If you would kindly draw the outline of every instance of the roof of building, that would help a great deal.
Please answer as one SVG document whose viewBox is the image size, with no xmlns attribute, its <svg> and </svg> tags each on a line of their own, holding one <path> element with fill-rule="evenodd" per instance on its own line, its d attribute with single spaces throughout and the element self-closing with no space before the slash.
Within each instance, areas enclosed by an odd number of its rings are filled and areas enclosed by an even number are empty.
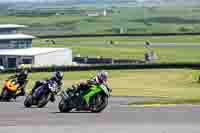
<svg viewBox="0 0 200 133">
<path fill-rule="evenodd" d="M 0 40 L 6 40 L 19 39 L 34 39 L 35 37 L 30 35 L 20 34 L 2 34 L 4 35 L 0 35 Z"/>
<path fill-rule="evenodd" d="M 15 28 L 13 29 L 18 28 L 24 28 L 28 27 L 24 25 L 10 24 L 0 24 L 0 29 Z"/>
<path fill-rule="evenodd" d="M 32 56 L 36 55 L 45 54 L 58 51 L 63 51 L 63 50 L 67 51 L 71 51 L 71 49 L 65 48 L 40 48 L 34 47 L 34 48 L 18 49 L 0 49 L 0 55 L 4 55 L 19 56 Z"/>
</svg>

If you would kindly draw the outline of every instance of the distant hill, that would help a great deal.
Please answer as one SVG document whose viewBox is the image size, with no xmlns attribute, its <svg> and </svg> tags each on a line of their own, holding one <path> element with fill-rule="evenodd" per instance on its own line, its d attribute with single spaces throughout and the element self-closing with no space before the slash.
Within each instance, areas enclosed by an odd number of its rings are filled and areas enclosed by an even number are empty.
<svg viewBox="0 0 200 133">
<path fill-rule="evenodd" d="M 38 4 L 48 4 L 65 5 L 112 5 L 119 5 L 117 6 L 124 5 L 128 5 L 126 6 L 133 4 L 131 3 L 135 3 L 139 5 L 151 5 L 174 6 L 180 5 L 189 6 L 199 6 L 200 4 L 200 0 L 4 0 L 0 0 L 0 3 L 9 3 L 18 4 L 16 3 L 22 4 L 26 4 L 30 3 L 33 4 L 33 3 L 37 5 Z"/>
</svg>

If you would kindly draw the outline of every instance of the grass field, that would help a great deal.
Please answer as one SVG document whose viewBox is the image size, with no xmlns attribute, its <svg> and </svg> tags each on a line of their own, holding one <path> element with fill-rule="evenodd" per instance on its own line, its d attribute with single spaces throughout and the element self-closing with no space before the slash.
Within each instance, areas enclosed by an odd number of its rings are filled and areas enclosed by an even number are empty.
<svg viewBox="0 0 200 133">
<path fill-rule="evenodd" d="M 197 82 L 198 76 L 200 72 L 196 70 L 188 70 L 184 69 L 180 70 L 172 69 L 164 70 L 166 69 L 163 69 L 159 70 L 124 70 L 108 71 L 109 73 L 109 84 L 113 91 L 112 95 L 115 96 L 155 96 L 162 97 L 177 98 L 200 99 L 200 84 L 198 83 Z M 65 88 L 71 87 L 71 85 L 77 83 L 81 80 L 87 79 L 93 76 L 97 72 L 93 71 L 87 71 L 83 72 L 65 72 L 64 83 Z M 32 88 L 34 82 L 39 79 L 43 79 L 49 77 L 52 73 L 48 73 L 44 72 L 46 73 L 34 73 L 29 76 L 30 81 L 27 88 L 30 89 Z M 9 75 L 5 74 L 1 74 L 0 76 L 1 86 L 3 81 Z"/>
<path fill-rule="evenodd" d="M 3 8 L 1 13 L 0 11 L 0 24 L 5 23 L 12 23 L 29 25 L 30 27 L 25 31 L 32 34 L 36 35 L 49 34 L 84 34 L 91 33 L 89 34 L 104 33 L 118 33 L 122 32 L 127 33 L 157 33 L 182 32 L 200 32 L 200 24 L 199 26 L 200 19 L 199 17 L 200 13 L 198 8 L 189 8 L 181 7 L 177 8 L 173 7 L 156 7 L 152 8 L 134 7 L 113 7 L 108 9 L 108 16 L 89 17 L 85 14 L 90 13 L 95 13 L 97 12 L 102 13 L 102 9 L 98 9 L 93 6 L 93 9 L 81 8 L 75 7 L 77 8 L 71 8 L 69 9 L 65 8 L 57 10 L 51 10 L 51 9 L 43 11 L 44 10 L 21 10 L 8 10 L 6 14 Z M 60 13 L 62 15 L 55 15 Z"/>
<path fill-rule="evenodd" d="M 82 56 L 99 56 L 117 58 L 122 58 L 137 59 L 144 60 L 144 54 L 147 50 L 148 49 L 143 46 L 137 46 L 117 45 L 81 45 L 77 43 L 78 44 L 66 44 L 58 43 L 55 45 L 50 45 L 47 43 L 41 43 L 36 41 L 33 46 L 36 47 L 65 47 L 70 48 L 73 50 L 73 54 L 74 56 L 78 54 Z M 191 62 L 195 63 L 200 62 L 200 59 L 199 48 L 193 47 L 153 47 L 152 49 L 156 52 L 158 56 L 158 60 L 155 62 L 161 63 L 165 63 L 174 62 L 178 63 L 183 62 Z M 187 50 L 187 55 L 186 53 Z"/>
<path fill-rule="evenodd" d="M 88 38 L 90 37 L 84 38 L 52 38 L 48 40 L 54 40 L 56 42 L 79 42 L 94 42 L 92 43 L 99 42 L 103 42 L 107 43 L 112 40 L 113 41 L 117 43 L 130 42 L 134 43 L 141 42 L 150 41 L 152 43 L 181 43 L 189 45 L 192 43 L 199 43 L 200 45 L 200 35 L 198 36 L 170 36 L 152 37 L 100 37 Z M 35 43 L 46 42 L 44 41 L 49 39 L 47 39 L 38 39 L 34 41 Z"/>
</svg>

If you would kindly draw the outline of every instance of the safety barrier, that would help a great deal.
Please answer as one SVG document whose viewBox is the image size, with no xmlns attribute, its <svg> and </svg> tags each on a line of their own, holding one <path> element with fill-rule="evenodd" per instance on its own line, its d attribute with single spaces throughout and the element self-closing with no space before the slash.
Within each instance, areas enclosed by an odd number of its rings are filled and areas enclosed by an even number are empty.
<svg viewBox="0 0 200 133">
<path fill-rule="evenodd" d="M 62 71 L 82 71 L 99 70 L 120 70 L 137 69 L 185 69 L 183 68 L 192 69 L 200 69 L 200 63 L 196 64 L 188 63 L 178 63 L 180 64 L 174 63 L 166 64 L 126 64 L 108 65 L 91 65 L 73 66 L 60 66 L 42 67 L 33 67 L 28 69 L 32 72 L 45 72 Z M 2 73 L 12 73 L 16 71 L 16 69 L 7 69 Z"/>
<path fill-rule="evenodd" d="M 140 33 L 128 34 L 130 33 L 124 34 L 81 34 L 65 35 L 38 35 L 37 37 L 42 39 L 53 38 L 78 38 L 85 37 L 83 38 L 87 37 L 89 38 L 92 37 L 135 37 L 133 36 L 137 37 L 152 36 L 175 36 L 190 35 L 200 35 L 200 33 L 198 32 L 194 33 L 196 32 L 191 32 L 186 33 Z"/>
</svg>

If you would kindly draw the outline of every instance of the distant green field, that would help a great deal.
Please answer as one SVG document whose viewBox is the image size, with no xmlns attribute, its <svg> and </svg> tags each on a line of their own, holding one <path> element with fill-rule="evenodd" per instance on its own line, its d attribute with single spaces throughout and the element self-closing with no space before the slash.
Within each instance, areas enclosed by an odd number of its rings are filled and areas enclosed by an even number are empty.
<svg viewBox="0 0 200 133">
<path fill-rule="evenodd" d="M 200 35 L 196 36 L 169 36 L 145 37 L 111 37 L 97 37 L 89 38 L 91 37 L 83 38 L 58 38 L 44 39 L 40 39 L 34 40 L 35 43 L 46 42 L 44 41 L 50 40 L 54 40 L 54 41 L 59 43 L 62 42 L 68 43 L 73 42 L 91 42 L 95 43 L 96 41 L 97 43 L 100 42 L 109 43 L 111 40 L 115 42 L 116 43 L 130 42 L 133 43 L 141 42 L 150 41 L 150 43 L 178 43 L 190 45 L 192 43 L 199 43 L 200 45 Z"/>
<path fill-rule="evenodd" d="M 0 14 L 0 24 L 5 23 L 12 23 L 29 25 L 30 27 L 25 31 L 32 34 L 36 35 L 53 34 L 85 34 L 90 33 L 94 34 L 99 33 L 154 33 L 183 32 L 200 32 L 200 11 L 196 8 L 187 8 L 181 7 L 177 8 L 171 7 L 163 8 L 155 7 L 151 8 L 133 7 L 113 7 L 108 10 L 108 16 L 89 17 L 85 14 L 90 13 L 102 13 L 102 9 L 92 8 L 75 8 L 67 9 L 51 10 L 51 9 L 43 11 L 41 10 L 17 10 L 9 11 L 6 14 L 4 9 Z"/>
<path fill-rule="evenodd" d="M 41 44 L 39 40 L 36 40 L 33 45 L 35 47 L 64 47 L 71 48 L 73 51 L 73 55 L 75 56 L 79 54 L 82 56 L 99 56 L 126 59 L 137 59 L 144 60 L 144 53 L 148 51 L 148 49 L 143 46 L 137 46 L 119 45 L 112 45 L 106 44 L 108 45 L 90 45 L 84 44 L 80 45 L 77 41 L 77 45 L 75 40 L 72 44 L 68 43 L 68 44 L 57 43 L 54 45 L 42 42 Z M 152 49 L 157 53 L 158 57 L 157 63 L 167 63 L 171 62 L 176 63 L 186 62 L 195 63 L 199 63 L 200 61 L 200 56 L 199 52 L 200 48 L 192 47 L 153 47 Z"/>
</svg>

